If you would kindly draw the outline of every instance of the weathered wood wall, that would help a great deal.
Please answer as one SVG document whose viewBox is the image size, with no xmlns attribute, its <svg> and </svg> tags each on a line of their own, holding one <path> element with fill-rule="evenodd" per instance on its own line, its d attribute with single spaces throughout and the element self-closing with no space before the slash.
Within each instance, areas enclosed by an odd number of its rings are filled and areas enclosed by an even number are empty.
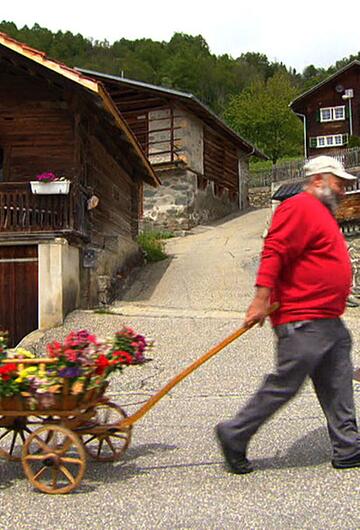
<svg viewBox="0 0 360 530">
<path fill-rule="evenodd" d="M 309 143 L 309 138 L 325 135 L 346 134 L 350 134 L 349 111 L 349 101 L 342 99 L 344 91 L 340 91 L 340 84 L 344 90 L 352 88 L 354 91 L 354 96 L 351 101 L 353 135 L 360 136 L 360 67 L 357 66 L 345 71 L 328 83 L 316 90 L 305 99 L 294 106 L 295 110 L 304 113 L 307 119 L 307 135 L 308 155 L 313 156 L 327 154 L 331 155 L 334 150 L 332 147 L 316 148 L 312 148 Z M 320 122 L 319 117 L 319 108 L 333 107 L 336 106 L 346 106 L 346 119 L 337 121 L 325 122 Z"/>
<path fill-rule="evenodd" d="M 58 91 L 54 87 L 50 87 L 46 82 L 19 71 L 11 72 L 9 68 L 1 65 L 0 102 L 0 144 L 4 153 L 3 181 L 24 181 L 33 179 L 40 172 L 51 171 L 71 179 L 75 169 L 74 152 L 74 119 L 65 102 L 60 100 Z"/>
<path fill-rule="evenodd" d="M 204 177 L 213 181 L 217 184 L 225 187 L 232 191 L 238 192 L 239 182 L 239 174 L 238 170 L 239 158 L 235 147 L 223 137 L 217 134 L 208 127 L 204 127 Z"/>
</svg>

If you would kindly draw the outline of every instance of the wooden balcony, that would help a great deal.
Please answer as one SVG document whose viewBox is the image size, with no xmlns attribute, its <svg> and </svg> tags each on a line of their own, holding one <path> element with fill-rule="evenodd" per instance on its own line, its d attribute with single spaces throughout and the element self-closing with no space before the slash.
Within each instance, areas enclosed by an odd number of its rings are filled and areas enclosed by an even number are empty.
<svg viewBox="0 0 360 530">
<path fill-rule="evenodd" d="M 60 235 L 71 234 L 87 239 L 85 212 L 86 197 L 81 190 L 71 187 L 69 195 L 40 195 L 31 193 L 30 182 L 1 182 L 0 187 L 0 238 L 13 235 L 30 234 L 49 234 Z"/>
</svg>

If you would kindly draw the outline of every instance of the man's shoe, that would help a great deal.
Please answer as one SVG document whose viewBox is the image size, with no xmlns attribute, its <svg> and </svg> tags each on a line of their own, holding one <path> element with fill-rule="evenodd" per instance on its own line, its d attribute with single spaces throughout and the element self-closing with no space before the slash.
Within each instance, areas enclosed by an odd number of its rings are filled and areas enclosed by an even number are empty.
<svg viewBox="0 0 360 530">
<path fill-rule="evenodd" d="M 338 461 L 332 460 L 332 466 L 337 469 L 348 469 L 353 468 L 360 467 L 360 454 L 358 454 L 346 460 Z"/>
<path fill-rule="evenodd" d="M 218 441 L 223 453 L 224 457 L 229 469 L 232 473 L 239 474 L 246 474 L 252 472 L 253 468 L 251 464 L 245 455 L 245 452 L 237 452 L 229 448 L 226 444 L 223 438 L 220 425 L 216 425 L 215 431 Z"/>
</svg>

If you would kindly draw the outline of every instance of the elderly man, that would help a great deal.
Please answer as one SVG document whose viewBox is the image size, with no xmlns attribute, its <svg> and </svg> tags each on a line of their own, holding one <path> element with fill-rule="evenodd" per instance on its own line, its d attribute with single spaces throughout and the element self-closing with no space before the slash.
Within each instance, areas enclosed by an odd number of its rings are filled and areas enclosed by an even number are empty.
<svg viewBox="0 0 360 530">
<path fill-rule="evenodd" d="M 259 390 L 233 419 L 218 424 L 216 428 L 217 437 L 230 471 L 239 474 L 249 473 L 254 469 L 246 457 L 247 445 L 254 434 L 265 421 L 296 394 L 309 375 L 326 418 L 333 451 L 332 466 L 340 469 L 360 466 L 360 439 L 356 422 L 352 386 L 351 337 L 340 317 L 344 311 L 351 284 L 351 266 L 345 241 L 334 217 L 335 210 L 344 193 L 344 188 L 356 178 L 345 172 L 341 163 L 332 157 L 320 156 L 309 161 L 304 167 L 308 182 L 303 192 L 283 202 L 275 212 L 269 232 L 265 240 L 256 282 L 256 294 L 247 311 L 245 323 L 258 322 L 262 325 L 271 302 L 278 301 L 280 308 L 270 316 L 277 339 L 277 368 L 275 372 L 267 376 Z"/>
</svg>

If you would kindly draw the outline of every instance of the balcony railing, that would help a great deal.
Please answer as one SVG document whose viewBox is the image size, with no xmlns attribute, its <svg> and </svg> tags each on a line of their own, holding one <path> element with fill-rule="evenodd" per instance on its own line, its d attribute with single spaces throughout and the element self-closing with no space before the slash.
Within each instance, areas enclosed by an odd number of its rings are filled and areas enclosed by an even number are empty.
<svg viewBox="0 0 360 530">
<path fill-rule="evenodd" d="M 85 224 L 85 197 L 81 191 L 71 188 L 69 195 L 44 195 L 32 194 L 29 182 L 2 182 L 0 185 L 0 233 L 18 233 L 49 232 L 53 233 L 74 232 L 81 236 L 86 236 L 87 231 Z"/>
</svg>

